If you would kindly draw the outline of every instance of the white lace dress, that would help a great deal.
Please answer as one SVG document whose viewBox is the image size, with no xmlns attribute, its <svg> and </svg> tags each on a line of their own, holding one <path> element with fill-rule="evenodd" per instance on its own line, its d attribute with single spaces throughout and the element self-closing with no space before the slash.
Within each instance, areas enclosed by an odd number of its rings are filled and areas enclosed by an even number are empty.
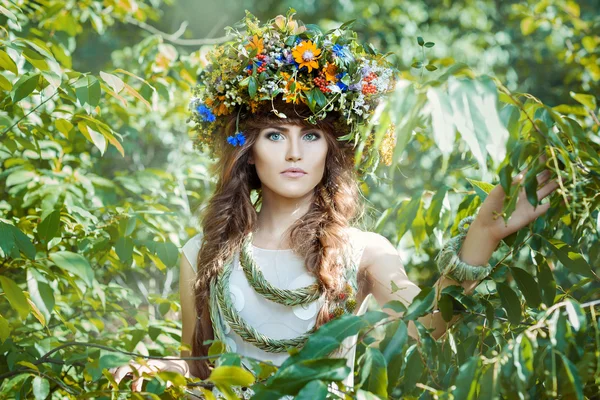
<svg viewBox="0 0 600 400">
<path fill-rule="evenodd" d="M 312 328 L 316 320 L 316 316 L 321 304 L 318 300 L 306 306 L 285 306 L 266 299 L 250 286 L 239 262 L 239 255 L 235 255 L 229 288 L 234 306 L 242 318 L 255 328 L 258 332 L 275 339 L 287 339 L 299 336 Z M 285 289 L 295 289 L 309 285 L 317 279 L 308 272 L 304 265 L 304 261 L 290 249 L 278 250 L 263 249 L 252 245 L 252 255 L 267 280 L 274 286 Z M 269 353 L 244 340 L 226 325 L 226 339 L 232 350 L 241 355 L 265 361 L 270 361 L 276 365 L 281 365 L 288 356 L 288 352 L 280 353 Z M 201 233 L 188 240 L 181 250 L 196 273 L 197 255 L 201 245 Z M 361 240 L 362 231 L 352 228 L 350 236 L 351 256 L 356 266 L 360 265 L 365 240 Z M 353 386 L 354 363 L 357 335 L 346 339 L 342 344 L 351 372 L 344 383 Z M 363 301 L 363 305 L 358 305 L 356 314 L 362 314 L 365 310 L 367 301 Z"/>
</svg>

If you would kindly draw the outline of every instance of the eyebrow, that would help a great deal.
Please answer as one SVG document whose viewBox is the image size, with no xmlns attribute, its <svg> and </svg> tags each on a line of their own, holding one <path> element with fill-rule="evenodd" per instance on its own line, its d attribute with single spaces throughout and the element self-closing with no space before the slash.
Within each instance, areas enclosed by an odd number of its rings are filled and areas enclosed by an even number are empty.
<svg viewBox="0 0 600 400">
<path fill-rule="evenodd" d="M 287 132 L 289 132 L 289 129 L 282 126 L 270 126 L 264 129 L 272 129 L 281 130 Z M 310 130 L 319 130 L 319 128 L 317 127 L 304 127 L 301 129 L 301 133 L 302 132 Z"/>
</svg>

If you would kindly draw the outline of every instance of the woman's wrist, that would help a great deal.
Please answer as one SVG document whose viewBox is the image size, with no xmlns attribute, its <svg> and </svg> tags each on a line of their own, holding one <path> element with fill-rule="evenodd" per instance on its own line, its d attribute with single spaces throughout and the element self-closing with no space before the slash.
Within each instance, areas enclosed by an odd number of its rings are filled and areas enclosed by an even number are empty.
<svg viewBox="0 0 600 400">
<path fill-rule="evenodd" d="M 477 217 L 470 226 L 458 254 L 460 260 L 470 265 L 477 265 L 486 266 L 492 255 L 499 245 L 501 241 L 493 237 L 486 228 L 479 224 Z"/>
</svg>

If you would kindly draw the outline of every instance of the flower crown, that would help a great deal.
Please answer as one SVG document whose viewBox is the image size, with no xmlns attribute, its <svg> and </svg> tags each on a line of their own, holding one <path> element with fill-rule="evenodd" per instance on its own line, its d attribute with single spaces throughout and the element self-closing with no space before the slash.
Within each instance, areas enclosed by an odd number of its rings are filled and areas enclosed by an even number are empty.
<svg viewBox="0 0 600 400">
<path fill-rule="evenodd" d="M 381 97 L 392 90 L 396 81 L 397 72 L 383 55 L 377 53 L 370 44 L 365 47 L 358 43 L 356 33 L 350 29 L 353 20 L 325 33 L 314 25 L 305 25 L 293 18 L 295 11 L 291 8 L 286 16 L 280 15 L 260 26 L 258 19 L 246 10 L 246 17 L 235 26 L 240 30 L 230 27 L 226 28 L 227 34 L 233 36 L 232 41 L 218 46 L 207 54 L 208 64 L 200 74 L 190 102 L 190 120 L 194 122 L 194 129 L 197 133 L 194 142 L 195 149 L 206 150 L 214 157 L 217 141 L 225 140 L 218 135 L 232 114 L 237 116 L 236 135 L 225 138 L 228 144 L 234 146 L 243 146 L 246 138 L 239 128 L 240 114 L 247 116 L 258 111 L 260 105 L 271 103 L 271 112 L 283 119 L 288 117 L 274 108 L 273 101 L 278 95 L 287 103 L 306 104 L 312 113 L 306 120 L 313 124 L 325 118 L 330 111 L 337 111 L 343 124 L 348 128 L 348 133 L 337 139 L 358 142 L 360 129 L 373 114 Z M 379 154 L 372 149 L 374 140 L 370 134 L 365 141 L 363 152 L 364 158 L 371 160 L 374 155 L 389 166 L 395 143 L 395 131 L 390 126 L 379 147 Z"/>
</svg>

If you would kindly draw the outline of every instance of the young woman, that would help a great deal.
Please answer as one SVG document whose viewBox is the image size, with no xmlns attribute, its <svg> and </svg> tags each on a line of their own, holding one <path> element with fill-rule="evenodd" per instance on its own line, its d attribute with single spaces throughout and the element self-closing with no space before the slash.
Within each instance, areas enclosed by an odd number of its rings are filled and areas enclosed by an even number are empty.
<svg viewBox="0 0 600 400">
<path fill-rule="evenodd" d="M 315 108 L 301 78 L 303 72 L 324 94 L 333 95 L 335 85 L 350 98 L 353 84 L 365 95 L 367 85 L 385 76 L 386 72 L 373 66 L 359 69 L 363 81 L 353 76 L 348 85 L 342 82 L 344 69 L 357 71 L 349 63 L 361 59 L 354 44 L 347 42 L 341 48 L 329 37 L 306 44 L 301 26 L 288 15 L 271 21 L 259 32 L 243 32 L 238 40 L 243 47 L 230 46 L 238 52 L 240 48 L 250 50 L 251 68 L 242 66 L 249 75 L 265 71 L 266 57 L 273 61 L 279 58 L 268 48 L 280 49 L 282 63 L 274 62 L 272 76 L 287 78 L 268 101 L 255 100 L 251 93 L 247 99 L 227 91 L 232 87 L 252 92 L 242 77 L 222 72 L 238 69 L 223 50 L 216 51 L 204 77 L 203 103 L 192 101 L 197 123 L 204 124 L 213 136 L 200 133 L 199 137 L 211 145 L 218 157 L 215 165 L 216 189 L 203 213 L 202 232 L 184 244 L 180 268 L 180 290 L 182 325 L 182 343 L 192 345 L 192 356 L 207 355 L 206 340 L 217 339 L 225 343 L 228 350 L 260 360 L 269 360 L 279 366 L 287 356 L 286 348 L 304 343 L 307 334 L 338 315 L 363 312 L 367 296 L 373 296 L 379 305 L 398 299 L 408 306 L 421 289 L 408 278 L 396 248 L 384 236 L 353 227 L 361 211 L 357 173 L 354 168 L 354 145 L 347 137 L 353 126 L 338 123 L 349 118 L 343 106 L 330 109 L 314 122 Z M 458 248 L 445 249 L 454 257 L 444 257 L 443 274 L 434 286 L 438 291 L 449 285 L 462 285 L 469 294 L 490 269 L 488 261 L 502 239 L 532 222 L 547 211 L 549 202 L 532 207 L 522 190 L 515 209 L 507 224 L 496 214 L 502 210 L 504 193 L 499 184 L 487 196 L 475 218 L 469 218 L 470 225 Z M 134 367 L 139 371 L 172 370 L 203 378 L 209 375 L 210 367 L 205 361 L 152 360 L 145 366 L 133 364 L 113 370 L 117 382 Z M 419 321 L 432 329 L 433 338 L 439 338 L 458 317 L 447 324 L 438 312 L 421 317 Z M 538 198 L 542 200 L 558 188 L 548 169 L 538 175 Z M 349 367 L 353 367 L 355 336 L 344 342 Z M 410 322 L 408 333 L 416 338 L 416 327 Z M 291 43 L 291 62 L 285 47 L 279 43 Z M 140 390 L 142 379 L 133 382 L 132 390 Z M 324 53 L 330 48 L 329 60 L 316 59 Z M 516 184 L 525 176 L 523 170 L 512 182 Z M 292 87 L 287 69 L 295 72 Z M 262 88 L 274 89 L 263 79 Z M 323 71 L 310 75 L 309 67 Z M 353 383 L 351 373 L 345 383 Z M 393 283 L 402 290 L 392 290 Z M 183 350 L 182 357 L 191 355 Z"/>
</svg>

